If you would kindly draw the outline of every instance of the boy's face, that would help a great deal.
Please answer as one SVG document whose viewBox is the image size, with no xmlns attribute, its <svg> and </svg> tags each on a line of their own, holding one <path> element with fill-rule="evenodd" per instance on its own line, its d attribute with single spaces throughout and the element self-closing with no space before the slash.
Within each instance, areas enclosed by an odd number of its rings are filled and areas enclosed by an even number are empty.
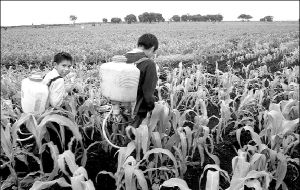
<svg viewBox="0 0 300 190">
<path fill-rule="evenodd" d="M 59 64 L 55 63 L 54 62 L 55 66 L 54 66 L 58 73 L 61 77 L 65 77 L 70 71 L 71 65 L 72 65 L 71 61 L 65 60 L 61 61 Z"/>
<path fill-rule="evenodd" d="M 144 48 L 144 51 L 147 57 L 152 58 L 153 58 L 155 54 L 154 47 L 152 47 L 146 50 Z"/>
</svg>

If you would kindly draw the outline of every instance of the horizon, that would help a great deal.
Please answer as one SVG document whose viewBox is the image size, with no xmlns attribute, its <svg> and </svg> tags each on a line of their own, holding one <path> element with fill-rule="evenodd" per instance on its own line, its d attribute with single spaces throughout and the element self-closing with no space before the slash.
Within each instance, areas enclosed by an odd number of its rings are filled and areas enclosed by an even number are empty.
<svg viewBox="0 0 300 190">
<path fill-rule="evenodd" d="M 0 27 L 8 27 L 6 28 L 15 27 L 26 27 L 35 26 L 39 26 L 46 25 L 44 26 L 59 25 L 73 25 L 73 23 L 62 23 L 64 24 L 56 23 L 52 23 L 48 24 L 44 24 L 28 25 L 21 25 L 5 26 L 0 25 L 2 26 Z M 123 20 L 122 21 L 121 23 L 111 23 L 109 20 L 107 23 L 101 22 L 103 21 L 87 22 L 76 22 L 75 25 L 86 24 L 98 23 L 109 24 L 129 24 Z M 209 23 L 206 21 L 198 21 L 194 22 L 190 21 L 182 21 L 178 22 L 172 21 L 168 21 L 170 22 L 177 23 Z M 298 20 L 288 20 L 276 21 L 277 20 L 271 22 L 298 22 Z M 239 20 L 229 21 L 224 21 L 224 20 L 220 22 L 243 22 Z M 133 24 L 148 24 L 150 23 L 145 23 L 137 21 L 136 23 L 130 23 Z M 251 22 L 262 22 L 260 21 L 248 21 Z M 163 21 L 165 22 L 158 22 L 160 23 L 169 22 L 167 21 Z M 158 23 L 156 22 L 152 22 L 152 24 Z M 244 23 L 249 23 L 245 21 Z"/>
<path fill-rule="evenodd" d="M 76 15 L 78 18 L 76 23 L 86 23 L 93 22 L 102 23 L 102 19 L 107 18 L 109 22 L 112 17 L 116 17 L 121 18 L 124 22 L 124 17 L 129 14 L 133 14 L 137 17 L 144 12 L 150 12 L 161 13 L 167 22 L 173 15 L 180 15 L 188 14 L 192 15 L 199 14 L 203 15 L 212 14 L 220 14 L 224 17 L 223 21 L 240 21 L 236 18 L 241 14 L 248 14 L 253 17 L 250 21 L 257 21 L 267 15 L 274 16 L 274 21 L 299 21 L 299 1 L 246 1 L 242 2 L 232 1 L 153 1 L 110 1 L 112 2 L 104 1 L 89 1 L 85 2 L 81 1 L 48 1 L 44 2 L 30 1 L 25 2 L 15 1 L 1 1 L 1 27 L 21 26 L 38 25 L 51 25 L 70 24 L 69 15 Z M 168 10 L 164 9 L 168 5 Z M 22 17 L 16 16 L 14 15 L 22 15 Z"/>
</svg>

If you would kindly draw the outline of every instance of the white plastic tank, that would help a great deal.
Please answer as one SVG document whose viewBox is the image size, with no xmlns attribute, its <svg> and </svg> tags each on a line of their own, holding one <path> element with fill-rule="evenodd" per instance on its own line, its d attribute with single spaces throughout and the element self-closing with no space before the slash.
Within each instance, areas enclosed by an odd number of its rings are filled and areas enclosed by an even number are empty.
<svg viewBox="0 0 300 190">
<path fill-rule="evenodd" d="M 42 83 L 43 79 L 41 75 L 42 74 L 34 73 L 29 77 L 22 80 L 21 89 L 21 105 L 24 113 L 40 113 L 38 114 L 44 113 L 47 102 L 49 92 L 48 90 L 48 86 Z"/>
<path fill-rule="evenodd" d="M 133 64 L 127 64 L 126 61 L 127 60 L 125 56 L 115 56 L 112 58 L 112 62 L 105 63 L 100 66 L 100 73 L 102 80 L 101 87 L 102 95 L 112 101 L 123 102 L 132 102 L 136 101 L 137 92 L 139 81 L 140 74 L 140 70 Z"/>
</svg>

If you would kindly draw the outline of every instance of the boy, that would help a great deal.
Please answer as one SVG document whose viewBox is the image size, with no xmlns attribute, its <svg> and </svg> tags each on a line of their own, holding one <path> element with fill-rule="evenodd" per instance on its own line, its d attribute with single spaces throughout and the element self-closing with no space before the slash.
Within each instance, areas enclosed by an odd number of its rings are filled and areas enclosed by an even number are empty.
<svg viewBox="0 0 300 190">
<path fill-rule="evenodd" d="M 155 52 L 158 48 L 158 41 L 155 35 L 147 33 L 141 36 L 138 40 L 137 45 L 138 47 L 127 53 L 125 55 L 127 59 L 127 63 L 136 63 L 137 67 L 140 71 L 140 77 L 137 94 L 137 98 L 135 107 L 134 112 L 134 116 L 135 116 L 131 125 L 135 128 L 139 127 L 139 126 L 146 117 L 148 112 L 152 111 L 155 105 L 155 101 L 154 92 L 158 81 L 156 64 L 151 59 L 154 55 Z"/>
<path fill-rule="evenodd" d="M 48 85 L 49 89 L 49 94 L 48 103 L 47 107 L 49 107 L 49 103 L 52 107 L 56 108 L 59 107 L 62 103 L 66 93 L 64 80 L 63 77 L 64 77 L 70 72 L 70 68 L 72 64 L 72 57 L 69 53 L 63 52 L 59 53 L 54 56 L 53 66 L 54 66 L 53 70 L 48 73 L 47 74 L 43 79 L 43 83 Z"/>
</svg>

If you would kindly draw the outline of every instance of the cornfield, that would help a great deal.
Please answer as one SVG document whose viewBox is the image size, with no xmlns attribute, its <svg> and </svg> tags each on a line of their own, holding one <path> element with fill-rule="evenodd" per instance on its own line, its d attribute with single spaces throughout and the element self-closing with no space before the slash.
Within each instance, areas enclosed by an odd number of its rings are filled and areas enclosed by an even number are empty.
<svg viewBox="0 0 300 190">
<path fill-rule="evenodd" d="M 77 28 L 45 28 L 41 29 L 17 28 L 1 32 L 1 189 L 27 189 L 31 190 L 52 189 L 90 190 L 97 189 L 140 190 L 179 189 L 183 190 L 194 189 L 218 190 L 263 189 L 299 189 L 299 38 L 298 23 L 254 23 L 246 23 L 178 23 L 171 24 L 139 25 L 112 25 L 81 29 Z M 126 135 L 126 120 L 121 116 L 117 122 L 108 117 L 111 109 L 111 103 L 101 95 L 101 78 L 99 74 L 99 68 L 102 63 L 109 61 L 113 55 L 124 54 L 135 46 L 136 37 L 145 32 L 152 32 L 159 38 L 160 46 L 155 61 L 159 67 L 159 79 L 155 94 L 157 101 L 154 109 L 137 129 L 133 129 L 136 138 L 130 140 Z M 38 69 L 45 73 L 50 70 L 50 63 L 55 51 L 69 51 L 75 58 L 75 65 L 71 73 L 65 80 L 68 87 L 72 89 L 59 109 L 50 108 L 40 115 L 23 113 L 20 102 L 21 80 L 27 77 L 33 69 Z M 114 148 L 105 140 L 102 128 L 106 122 L 105 133 L 111 142 L 121 148 Z"/>
</svg>

